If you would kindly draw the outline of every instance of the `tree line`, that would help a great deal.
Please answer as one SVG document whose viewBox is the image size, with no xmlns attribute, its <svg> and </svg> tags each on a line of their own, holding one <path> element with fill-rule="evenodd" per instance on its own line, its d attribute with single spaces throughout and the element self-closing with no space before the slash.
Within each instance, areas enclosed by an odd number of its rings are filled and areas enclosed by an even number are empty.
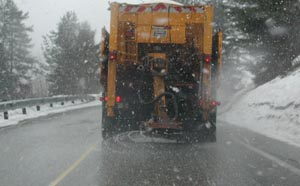
<svg viewBox="0 0 300 186">
<path fill-rule="evenodd" d="M 226 11 L 225 15 L 228 23 L 235 23 L 233 24 L 228 24 L 226 29 L 234 27 L 239 30 L 242 34 L 246 36 L 239 45 L 250 50 L 259 51 L 263 52 L 263 56 L 259 63 L 253 63 L 249 68 L 255 76 L 254 80 L 257 85 L 262 84 L 271 80 L 278 76 L 283 76 L 299 67 L 292 63 L 300 54 L 300 2 L 296 0 L 230 0 L 225 4 L 223 5 L 222 11 Z"/>
<path fill-rule="evenodd" d="M 0 100 L 6 100 L 15 99 L 24 97 L 29 90 L 29 81 L 33 73 L 34 73 L 38 70 L 34 64 L 38 61 L 31 55 L 30 50 L 32 46 L 31 41 L 29 34 L 32 30 L 32 27 L 26 25 L 24 22 L 28 17 L 28 13 L 24 13 L 23 11 L 19 10 L 15 3 L 11 0 L 0 0 L 0 88 Z"/>
<path fill-rule="evenodd" d="M 60 19 L 57 27 L 44 37 L 44 42 L 43 47 L 45 60 L 47 65 L 44 65 L 31 54 L 32 44 L 30 35 L 33 31 L 33 27 L 26 24 L 29 14 L 19 9 L 13 0 L 0 0 L 0 100 L 7 100 L 25 98 L 29 96 L 30 86 L 30 82 L 36 74 L 41 74 L 46 76 L 50 86 L 48 91 L 50 95 L 92 93 L 99 91 L 99 77 L 98 50 L 99 46 L 95 42 L 95 32 L 87 22 L 80 22 L 74 12 L 68 12 Z M 282 76 L 298 67 L 297 64 L 292 63 L 300 53 L 300 2 L 297 0 L 217 0 L 176 0 L 188 4 L 204 3 L 211 2 L 215 4 L 216 25 L 222 28 L 225 36 L 224 45 L 224 58 L 225 68 L 234 69 L 234 73 L 230 74 L 234 78 L 233 74 L 239 74 L 242 68 L 246 68 L 254 74 L 254 80 L 257 85 L 267 82 L 278 76 Z M 248 60 L 248 63 L 241 67 L 239 58 L 245 54 L 252 55 L 255 60 Z"/>
<path fill-rule="evenodd" d="M 95 33 L 87 22 L 79 22 L 75 12 L 67 12 L 61 19 L 56 29 L 52 31 L 46 36 L 44 38 L 44 53 L 46 60 L 50 67 L 49 79 L 50 85 L 49 91 L 54 95 L 63 94 L 63 95 L 78 94 L 95 93 L 99 92 L 99 78 L 100 76 L 98 60 L 99 62 L 99 44 L 95 44 Z"/>
<path fill-rule="evenodd" d="M 179 2 L 188 4 L 207 3 L 213 3 L 215 6 L 215 20 L 218 26 L 222 28 L 225 36 L 224 49 L 224 61 L 226 66 L 232 69 L 237 68 L 234 73 L 238 73 L 245 67 L 254 74 L 254 82 L 258 85 L 262 84 L 271 80 L 278 76 L 283 76 L 299 66 L 292 63 L 300 54 L 300 4 L 299 0 L 213 0 L 176 0 Z M 260 56 L 242 67 L 240 64 L 241 60 L 232 58 L 233 55 L 239 57 L 244 54 L 251 55 L 255 57 Z"/>
<path fill-rule="evenodd" d="M 48 91 L 50 95 L 63 95 L 78 94 L 95 93 L 99 92 L 99 75 L 98 52 L 99 44 L 95 44 L 95 32 L 87 22 L 79 22 L 75 12 L 68 12 L 60 19 L 57 27 L 44 37 L 43 51 L 46 63 L 39 61 L 32 54 L 32 41 L 30 35 L 33 31 L 33 26 L 27 25 L 26 21 L 29 17 L 29 13 L 23 11 L 17 6 L 13 0 L 0 0 L 0 101 L 7 100 L 21 99 L 30 97 L 31 81 L 39 75 L 46 76 L 47 82 L 50 86 Z"/>
</svg>

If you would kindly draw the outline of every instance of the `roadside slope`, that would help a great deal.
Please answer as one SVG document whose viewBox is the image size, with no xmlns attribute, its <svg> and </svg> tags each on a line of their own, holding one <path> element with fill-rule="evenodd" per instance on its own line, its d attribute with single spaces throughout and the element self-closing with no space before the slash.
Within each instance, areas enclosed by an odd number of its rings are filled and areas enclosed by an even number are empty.
<svg viewBox="0 0 300 186">
<path fill-rule="evenodd" d="M 277 78 L 251 91 L 236 103 L 233 106 L 230 110 L 221 115 L 221 120 L 250 129 L 270 137 L 278 139 L 295 145 L 300 146 L 300 72 L 300 68 L 284 78 Z"/>
</svg>

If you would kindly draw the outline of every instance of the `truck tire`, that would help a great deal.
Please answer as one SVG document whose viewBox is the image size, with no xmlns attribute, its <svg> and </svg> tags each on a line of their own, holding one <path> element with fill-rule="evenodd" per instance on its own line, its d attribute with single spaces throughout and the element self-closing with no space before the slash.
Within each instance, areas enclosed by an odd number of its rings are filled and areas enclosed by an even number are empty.
<svg viewBox="0 0 300 186">
<path fill-rule="evenodd" d="M 101 125 L 102 132 L 102 136 L 103 140 L 105 140 L 113 136 L 114 135 L 114 131 L 115 131 L 113 126 L 114 122 L 114 118 L 110 117 L 107 116 L 107 114 L 106 109 L 103 109 L 102 116 L 102 127 Z"/>
<path fill-rule="evenodd" d="M 216 142 L 217 141 L 216 132 L 215 130 L 214 132 L 212 132 L 206 135 L 205 141 L 208 142 Z"/>
<path fill-rule="evenodd" d="M 210 129 L 207 130 L 206 137 L 206 141 L 209 142 L 216 142 L 217 138 L 216 137 L 216 130 L 217 116 L 217 112 L 214 112 L 210 114 L 210 121 L 211 125 L 212 125 Z"/>
</svg>

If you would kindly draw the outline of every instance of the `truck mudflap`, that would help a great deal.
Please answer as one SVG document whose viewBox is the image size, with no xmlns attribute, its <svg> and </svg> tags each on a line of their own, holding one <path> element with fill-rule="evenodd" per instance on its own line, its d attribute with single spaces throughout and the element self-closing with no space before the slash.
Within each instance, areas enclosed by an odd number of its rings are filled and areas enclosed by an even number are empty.
<svg viewBox="0 0 300 186">
<path fill-rule="evenodd" d="M 181 130 L 183 129 L 182 124 L 181 122 L 165 121 L 166 122 L 162 121 L 158 121 L 156 122 L 151 119 L 150 121 L 144 122 L 144 126 L 146 130 L 161 129 L 166 129 Z"/>
</svg>

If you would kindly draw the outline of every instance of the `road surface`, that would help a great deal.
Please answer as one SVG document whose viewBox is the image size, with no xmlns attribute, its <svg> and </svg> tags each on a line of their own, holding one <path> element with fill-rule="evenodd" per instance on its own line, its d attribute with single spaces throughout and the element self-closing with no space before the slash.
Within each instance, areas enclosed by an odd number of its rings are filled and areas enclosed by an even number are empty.
<svg viewBox="0 0 300 186">
<path fill-rule="evenodd" d="M 103 141 L 100 133 L 101 107 L 92 107 L 25 121 L 17 126 L 0 129 L 0 185 L 7 186 L 41 186 L 45 185 L 96 186 L 141 186 L 145 185 L 156 186 L 249 186 L 295 186 L 300 185 L 300 149 L 295 147 L 231 125 L 220 121 L 218 126 L 217 143 L 185 144 L 179 144 L 174 141 L 170 140 L 145 136 L 139 132 L 134 131 L 121 134 L 114 138 Z"/>
</svg>

